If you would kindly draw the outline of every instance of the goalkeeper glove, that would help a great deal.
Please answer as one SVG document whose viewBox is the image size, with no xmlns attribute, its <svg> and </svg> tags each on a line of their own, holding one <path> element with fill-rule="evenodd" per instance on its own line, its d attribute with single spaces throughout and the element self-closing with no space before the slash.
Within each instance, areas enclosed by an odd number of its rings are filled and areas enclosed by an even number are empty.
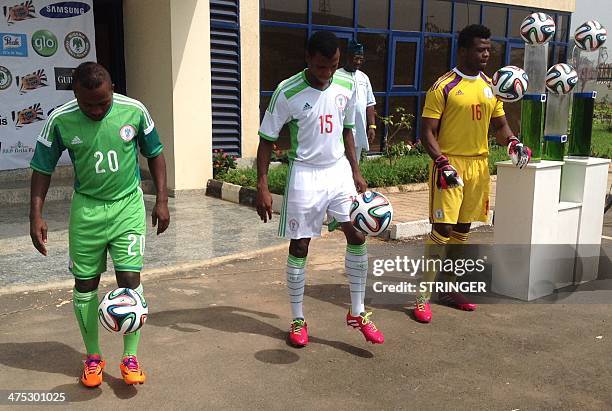
<svg viewBox="0 0 612 411">
<path fill-rule="evenodd" d="M 460 187 L 464 185 L 463 181 L 459 176 L 457 170 L 453 166 L 449 164 L 449 161 L 447 157 L 443 155 L 438 156 L 434 161 L 436 172 L 436 184 L 438 189 L 446 189 Z"/>
<path fill-rule="evenodd" d="M 510 136 L 507 152 L 511 159 L 513 164 L 517 166 L 521 169 L 525 167 L 529 162 L 531 158 L 531 151 L 529 147 L 523 145 L 515 136 L 511 137 Z"/>
</svg>

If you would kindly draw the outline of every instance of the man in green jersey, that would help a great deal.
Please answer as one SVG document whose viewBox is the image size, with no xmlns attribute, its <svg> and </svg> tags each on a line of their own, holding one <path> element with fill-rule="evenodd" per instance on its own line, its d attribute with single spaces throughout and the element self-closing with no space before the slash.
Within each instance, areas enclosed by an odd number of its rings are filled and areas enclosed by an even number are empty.
<svg viewBox="0 0 612 411">
<path fill-rule="evenodd" d="M 98 338 L 98 299 L 97 290 L 101 275 L 106 269 L 107 249 L 112 257 L 118 286 L 134 289 L 142 296 L 143 290 L 140 281 L 145 244 L 146 222 L 143 195 L 141 188 L 137 149 L 146 157 L 157 191 L 156 203 L 152 213 L 153 226 L 157 225 L 158 236 L 168 228 L 170 217 L 167 203 L 166 168 L 161 144 L 153 121 L 144 105 L 138 101 L 114 92 L 109 73 L 99 63 L 87 62 L 78 66 L 73 73 L 73 89 L 76 98 L 54 110 L 49 116 L 39 136 L 31 166 L 33 170 L 31 185 L 30 234 L 35 247 L 42 255 L 47 255 L 47 225 L 42 216 L 42 209 L 52 173 L 63 151 L 67 149 L 74 167 L 75 179 L 69 226 L 69 268 L 75 278 L 73 297 L 74 310 L 86 348 L 87 356 L 81 382 L 88 387 L 98 387 L 102 382 L 102 373 L 105 363 L 101 356 Z M 128 384 L 142 384 L 146 378 L 136 358 L 140 331 L 123 336 L 124 350 L 120 368 L 124 381 Z"/>
</svg>

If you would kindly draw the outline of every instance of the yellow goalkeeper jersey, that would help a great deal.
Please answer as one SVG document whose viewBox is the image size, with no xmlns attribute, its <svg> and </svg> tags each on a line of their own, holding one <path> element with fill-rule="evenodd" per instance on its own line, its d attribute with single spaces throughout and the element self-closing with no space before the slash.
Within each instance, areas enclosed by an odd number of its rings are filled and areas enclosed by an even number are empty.
<svg viewBox="0 0 612 411">
<path fill-rule="evenodd" d="M 482 72 L 477 76 L 469 76 L 461 73 L 456 67 L 439 78 L 427 92 L 422 117 L 439 119 L 438 142 L 442 153 L 446 155 L 467 156 L 488 156 L 488 131 L 491 118 L 499 117 L 505 114 L 503 108 L 503 103 L 496 98 L 491 87 L 490 79 Z"/>
</svg>

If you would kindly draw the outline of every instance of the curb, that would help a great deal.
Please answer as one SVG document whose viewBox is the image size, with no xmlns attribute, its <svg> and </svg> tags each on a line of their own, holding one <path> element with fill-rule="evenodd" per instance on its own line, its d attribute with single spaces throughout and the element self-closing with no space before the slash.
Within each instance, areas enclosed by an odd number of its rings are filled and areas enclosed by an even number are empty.
<svg viewBox="0 0 612 411">
<path fill-rule="evenodd" d="M 206 195 L 228 201 L 251 207 L 255 207 L 256 193 L 255 189 L 250 188 L 216 180 L 210 179 L 207 184 Z M 395 240 L 406 239 L 425 235 L 431 232 L 431 225 L 428 219 L 406 222 L 392 222 L 386 232 L 377 237 L 383 239 L 391 239 Z M 392 187 L 374 188 L 372 189 L 385 194 L 399 192 L 424 191 L 428 188 L 427 183 L 416 183 L 418 184 L 403 185 Z M 283 196 L 276 194 L 272 194 L 273 198 L 273 211 L 280 214 L 280 209 L 283 202 Z M 472 223 L 472 228 L 489 225 L 492 225 L 492 214 L 491 212 L 488 223 L 476 222 Z M 420 190 L 419 187 L 425 187 Z"/>
</svg>

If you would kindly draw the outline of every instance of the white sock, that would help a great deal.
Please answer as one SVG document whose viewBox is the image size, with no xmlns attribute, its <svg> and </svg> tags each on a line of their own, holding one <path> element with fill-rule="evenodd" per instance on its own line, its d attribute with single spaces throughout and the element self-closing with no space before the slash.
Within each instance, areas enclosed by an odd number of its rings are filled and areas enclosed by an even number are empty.
<svg viewBox="0 0 612 411">
<path fill-rule="evenodd" d="M 289 254 L 287 262 L 287 287 L 290 300 L 293 319 L 298 318 L 304 318 L 303 309 L 303 303 L 305 280 L 305 269 L 306 257 L 303 258 L 295 257 Z"/>
<path fill-rule="evenodd" d="M 367 245 L 365 243 L 361 245 L 353 245 L 347 244 L 345 260 L 345 267 L 349 282 L 351 301 L 351 315 L 356 316 L 365 311 L 365 303 L 364 305 L 368 265 Z"/>
</svg>

